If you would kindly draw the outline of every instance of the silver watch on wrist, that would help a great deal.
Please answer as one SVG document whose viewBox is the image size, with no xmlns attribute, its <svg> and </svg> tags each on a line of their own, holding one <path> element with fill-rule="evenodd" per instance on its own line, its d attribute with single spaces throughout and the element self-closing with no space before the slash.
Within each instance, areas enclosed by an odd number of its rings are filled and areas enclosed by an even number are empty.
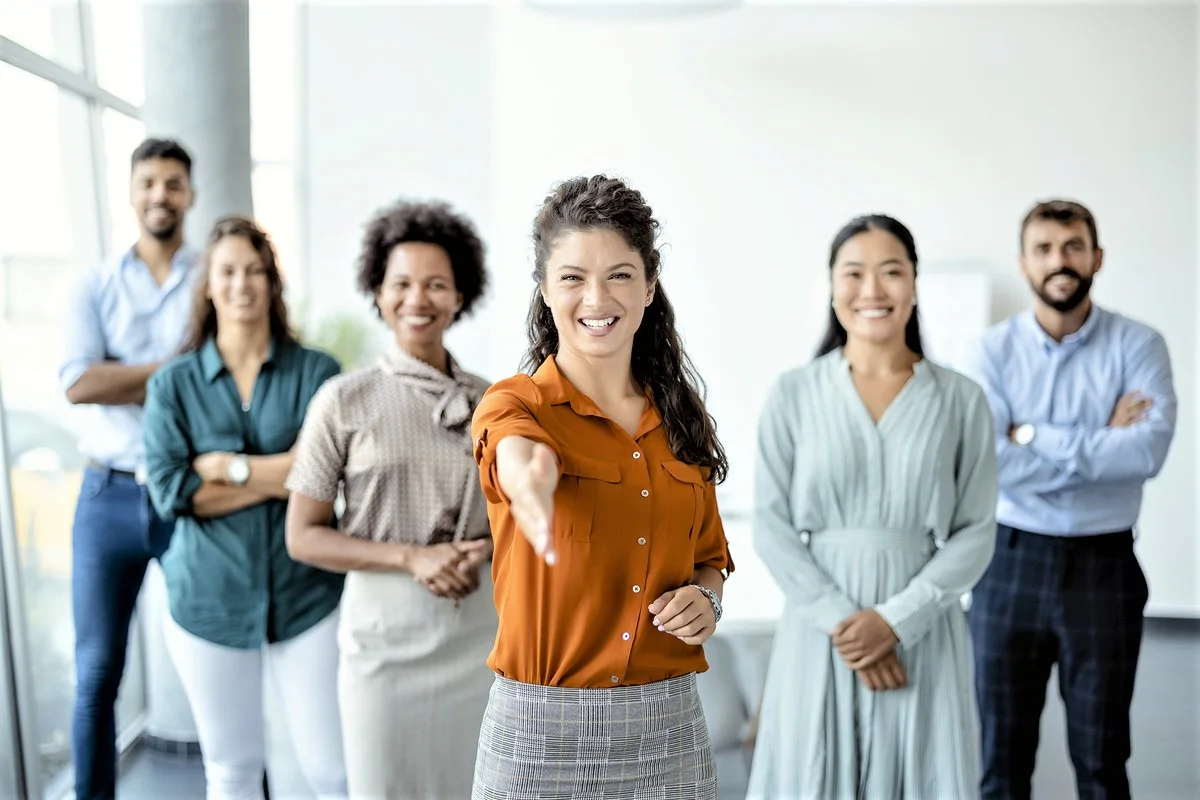
<svg viewBox="0 0 1200 800">
<path fill-rule="evenodd" d="M 231 456 L 227 464 L 226 471 L 226 478 L 229 483 L 236 486 L 243 486 L 249 480 L 250 470 L 248 456 L 244 454 L 236 454 Z"/>
<path fill-rule="evenodd" d="M 715 591 L 705 586 L 698 584 L 691 584 L 696 588 L 708 599 L 712 607 L 714 616 L 714 624 L 720 621 L 723 613 L 722 601 Z"/>
<path fill-rule="evenodd" d="M 1013 439 L 1016 444 L 1023 447 L 1029 446 L 1032 442 L 1036 434 L 1036 430 L 1035 426 L 1029 423 L 1024 423 L 1016 427 L 1014 431 Z"/>
</svg>

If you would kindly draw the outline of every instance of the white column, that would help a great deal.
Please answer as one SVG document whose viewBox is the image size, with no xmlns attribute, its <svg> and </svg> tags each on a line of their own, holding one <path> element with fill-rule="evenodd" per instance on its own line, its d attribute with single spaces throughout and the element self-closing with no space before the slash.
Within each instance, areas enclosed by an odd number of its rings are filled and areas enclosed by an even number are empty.
<svg viewBox="0 0 1200 800">
<path fill-rule="evenodd" d="M 250 126 L 249 25 L 249 0 L 148 0 L 143 5 L 145 90 L 143 120 L 147 136 L 177 138 L 194 158 L 192 178 L 197 197 L 187 222 L 185 236 L 191 245 L 202 248 L 214 219 L 229 213 L 252 214 Z M 162 642 L 162 623 L 167 610 L 165 586 L 157 564 L 151 564 L 140 608 L 144 623 L 147 674 L 148 734 L 166 742 L 196 742 L 194 723 L 179 681 Z"/>
</svg>

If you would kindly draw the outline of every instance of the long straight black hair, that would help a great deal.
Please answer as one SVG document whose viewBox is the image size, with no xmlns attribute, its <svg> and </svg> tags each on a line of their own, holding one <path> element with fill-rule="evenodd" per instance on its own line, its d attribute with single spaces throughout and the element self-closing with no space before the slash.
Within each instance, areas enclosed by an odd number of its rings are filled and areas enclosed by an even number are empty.
<svg viewBox="0 0 1200 800">
<path fill-rule="evenodd" d="M 857 217 L 845 225 L 834 238 L 830 251 L 829 266 L 831 274 L 840 249 L 853 237 L 871 230 L 881 230 L 894 236 L 904 247 L 914 269 L 914 279 L 917 273 L 918 259 L 914 238 L 907 227 L 897 220 L 886 215 L 874 214 Z M 816 354 L 817 359 L 847 344 L 847 331 L 838 319 L 831 302 L 827 330 Z M 905 330 L 905 342 L 907 347 L 922 359 L 924 355 L 919 319 L 919 306 L 914 306 Z"/>
</svg>

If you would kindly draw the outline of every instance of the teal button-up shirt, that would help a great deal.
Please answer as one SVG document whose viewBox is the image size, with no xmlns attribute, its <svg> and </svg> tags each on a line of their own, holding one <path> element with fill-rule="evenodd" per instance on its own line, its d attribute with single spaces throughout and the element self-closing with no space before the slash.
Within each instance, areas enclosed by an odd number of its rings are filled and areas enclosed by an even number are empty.
<svg viewBox="0 0 1200 800">
<path fill-rule="evenodd" d="M 217 451 L 269 456 L 291 450 L 311 399 L 323 382 L 341 371 L 338 362 L 326 354 L 291 343 L 274 343 L 257 379 L 249 405 L 244 408 L 233 379 L 211 338 L 200 350 L 180 356 L 158 370 L 148 382 L 143 424 L 148 490 L 155 508 L 163 518 L 178 520 L 169 549 L 161 559 L 172 617 L 183 629 L 210 642 L 234 648 L 257 648 L 265 642 L 284 641 L 301 633 L 333 612 L 340 600 L 344 576 L 301 564 L 288 556 L 285 540 L 286 500 L 272 499 L 218 518 L 196 517 L 191 502 L 203 481 L 190 465 L 198 454 Z"/>
</svg>

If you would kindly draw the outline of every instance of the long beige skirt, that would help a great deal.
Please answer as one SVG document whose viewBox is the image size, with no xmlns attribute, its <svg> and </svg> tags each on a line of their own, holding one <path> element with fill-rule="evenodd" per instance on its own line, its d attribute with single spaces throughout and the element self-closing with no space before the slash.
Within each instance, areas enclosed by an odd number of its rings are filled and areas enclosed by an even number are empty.
<svg viewBox="0 0 1200 800">
<path fill-rule="evenodd" d="M 339 635 L 340 655 L 338 685 L 350 797 L 356 800 L 438 800 L 470 797 L 480 727 L 495 675 L 485 663 L 495 641 L 497 623 L 490 569 L 480 569 L 480 588 L 456 607 L 453 601 L 436 597 L 406 574 L 351 572 L 347 577 L 342 600 Z"/>
</svg>

